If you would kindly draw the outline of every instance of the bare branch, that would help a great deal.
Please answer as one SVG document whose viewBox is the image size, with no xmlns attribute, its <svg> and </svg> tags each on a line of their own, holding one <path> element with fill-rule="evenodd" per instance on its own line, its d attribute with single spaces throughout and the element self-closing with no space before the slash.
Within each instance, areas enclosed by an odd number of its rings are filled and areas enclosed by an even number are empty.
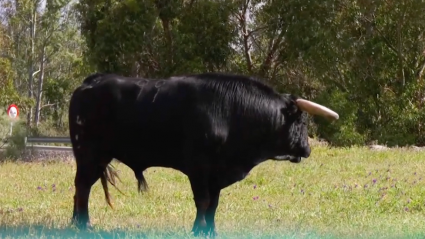
<svg viewBox="0 0 425 239">
<path fill-rule="evenodd" d="M 42 109 L 46 107 L 56 106 L 55 105 L 57 104 L 55 103 L 53 104 L 46 104 L 41 106 L 40 109 Z"/>
<path fill-rule="evenodd" d="M 246 17 L 247 13 L 247 10 L 250 0 L 246 0 L 244 4 L 242 12 L 236 17 L 240 20 L 239 21 L 242 33 L 244 49 L 244 53 L 246 61 L 248 72 L 252 73 L 252 60 L 250 50 L 249 38 L 250 36 L 247 29 L 247 21 Z"/>
<path fill-rule="evenodd" d="M 386 38 L 382 31 L 377 27 L 375 27 L 376 30 L 380 36 L 384 41 L 385 43 L 389 48 L 390 49 L 396 54 L 398 55 L 398 50 L 392 45 L 388 39 L 389 38 Z M 373 21 L 365 17 L 363 17 L 364 20 L 370 23 L 374 23 Z M 406 60 L 404 59 L 403 59 L 404 61 Z"/>
<path fill-rule="evenodd" d="M 269 26 L 261 26 L 263 27 L 259 27 L 255 29 L 248 32 L 248 36 L 250 37 L 254 34 L 260 31 L 267 29 Z"/>
<path fill-rule="evenodd" d="M 424 72 L 425 72 L 425 61 L 424 63 L 423 61 L 422 66 L 418 74 L 419 81 L 420 80 L 422 80 Z"/>
<path fill-rule="evenodd" d="M 262 76 L 264 77 L 266 73 L 267 73 L 271 66 L 271 63 L 276 52 L 278 48 L 282 41 L 286 31 L 283 31 L 283 29 L 275 40 L 274 37 L 271 38 L 268 45 L 268 52 L 264 61 L 260 68 L 259 72 L 260 76 Z"/>
</svg>

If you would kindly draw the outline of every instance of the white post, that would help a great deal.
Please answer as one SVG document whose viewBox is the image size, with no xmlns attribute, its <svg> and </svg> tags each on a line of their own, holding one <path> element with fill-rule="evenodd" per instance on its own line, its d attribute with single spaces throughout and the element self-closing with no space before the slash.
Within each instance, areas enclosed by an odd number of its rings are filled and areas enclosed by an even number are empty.
<svg viewBox="0 0 425 239">
<path fill-rule="evenodd" d="M 13 129 L 13 125 L 14 123 L 12 120 L 10 123 L 10 129 L 9 136 L 12 136 Z"/>
</svg>

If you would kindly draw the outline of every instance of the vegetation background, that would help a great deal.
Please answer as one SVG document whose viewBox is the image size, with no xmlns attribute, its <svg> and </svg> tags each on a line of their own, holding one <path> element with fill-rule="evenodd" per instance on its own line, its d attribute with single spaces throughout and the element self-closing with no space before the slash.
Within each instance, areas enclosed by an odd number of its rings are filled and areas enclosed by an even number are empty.
<svg viewBox="0 0 425 239">
<path fill-rule="evenodd" d="M 12 103 L 19 105 L 21 122 L 17 135 L 68 136 L 67 111 L 71 93 L 84 77 L 96 71 L 114 72 L 128 76 L 149 77 L 167 77 L 171 75 L 217 71 L 239 73 L 261 78 L 281 92 L 293 93 L 328 106 L 340 113 L 340 120 L 333 124 L 315 117 L 310 120 L 310 136 L 324 139 L 335 146 L 363 145 L 373 142 L 390 145 L 424 145 L 423 123 L 425 118 L 424 103 L 425 35 L 425 1 L 306 0 L 96 0 L 0 0 L 0 105 L 2 113 Z M 1 120 L 2 131 L 8 132 L 9 121 Z"/>
</svg>

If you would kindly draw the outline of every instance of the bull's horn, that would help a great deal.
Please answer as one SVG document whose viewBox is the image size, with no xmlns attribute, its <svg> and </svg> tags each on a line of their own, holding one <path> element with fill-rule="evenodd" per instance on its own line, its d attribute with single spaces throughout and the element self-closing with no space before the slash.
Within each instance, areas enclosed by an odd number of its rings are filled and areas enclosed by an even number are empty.
<svg viewBox="0 0 425 239">
<path fill-rule="evenodd" d="M 335 112 L 328 108 L 319 104 L 303 99 L 297 99 L 296 102 L 298 107 L 302 110 L 312 115 L 318 115 L 331 119 L 331 120 L 335 120 L 339 119 L 339 115 Z"/>
</svg>

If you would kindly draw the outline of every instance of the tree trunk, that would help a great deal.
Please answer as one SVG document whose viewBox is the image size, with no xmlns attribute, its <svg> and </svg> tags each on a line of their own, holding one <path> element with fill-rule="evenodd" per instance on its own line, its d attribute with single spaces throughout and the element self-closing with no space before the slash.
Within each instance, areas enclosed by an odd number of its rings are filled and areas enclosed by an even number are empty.
<svg viewBox="0 0 425 239">
<path fill-rule="evenodd" d="M 43 83 L 44 79 L 44 72 L 45 54 L 45 47 L 43 47 L 41 56 L 40 71 L 40 75 L 38 84 L 38 88 L 36 102 L 35 115 L 34 122 L 36 126 L 38 126 L 40 119 L 41 104 Z"/>
<path fill-rule="evenodd" d="M 30 32 L 30 50 L 29 63 L 28 78 L 29 76 L 28 83 L 28 96 L 30 99 L 33 98 L 33 83 L 34 63 L 34 53 L 35 43 L 36 19 L 36 6 L 33 6 L 32 13 L 31 11 Z M 34 108 L 30 107 L 29 108 L 27 116 L 27 126 L 31 126 L 33 109 Z"/>
</svg>

